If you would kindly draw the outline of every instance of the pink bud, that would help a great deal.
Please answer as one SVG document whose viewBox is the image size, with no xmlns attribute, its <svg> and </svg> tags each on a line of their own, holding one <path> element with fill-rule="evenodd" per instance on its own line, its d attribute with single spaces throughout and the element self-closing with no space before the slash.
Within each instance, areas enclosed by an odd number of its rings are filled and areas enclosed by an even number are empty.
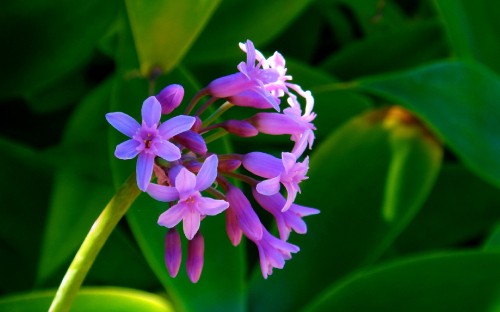
<svg viewBox="0 0 500 312">
<path fill-rule="evenodd" d="M 241 161 L 236 159 L 219 159 L 218 169 L 223 172 L 231 172 L 235 170 L 240 167 L 241 163 Z"/>
<path fill-rule="evenodd" d="M 223 128 L 230 133 L 234 134 L 241 137 L 251 137 L 255 136 L 259 133 L 258 131 L 253 125 L 246 121 L 240 120 L 226 120 L 228 121 L 222 123 L 221 126 Z"/>
<path fill-rule="evenodd" d="M 174 139 L 176 141 L 190 150 L 195 153 L 198 154 L 204 155 L 207 151 L 207 147 L 205 142 L 202 136 L 194 131 L 189 130 L 184 132 L 183 132 L 175 136 Z"/>
<path fill-rule="evenodd" d="M 180 105 L 184 95 L 184 90 L 182 86 L 177 84 L 171 84 L 160 91 L 156 96 L 157 100 L 160 102 L 162 109 L 162 114 L 168 114 L 172 112 L 176 108 Z"/>
<path fill-rule="evenodd" d="M 192 240 L 188 241 L 188 253 L 186 265 L 187 269 L 187 273 L 189 278 L 191 282 L 196 283 L 199 279 L 201 275 L 202 270 L 204 261 L 204 239 L 200 231 L 194 236 Z"/>
<path fill-rule="evenodd" d="M 226 230 L 229 238 L 231 242 L 234 246 L 238 246 L 241 240 L 242 236 L 242 231 L 240 227 L 236 216 L 230 207 L 226 211 Z"/>
<path fill-rule="evenodd" d="M 165 239 L 165 260 L 166 266 L 171 277 L 175 277 L 178 273 L 180 267 L 182 255 L 181 246 L 180 236 L 175 228 L 171 228 L 167 233 Z"/>
<path fill-rule="evenodd" d="M 195 121 L 191 129 L 192 131 L 199 132 L 199 131 L 202 127 L 202 123 L 201 119 L 197 116 L 195 116 Z"/>
</svg>

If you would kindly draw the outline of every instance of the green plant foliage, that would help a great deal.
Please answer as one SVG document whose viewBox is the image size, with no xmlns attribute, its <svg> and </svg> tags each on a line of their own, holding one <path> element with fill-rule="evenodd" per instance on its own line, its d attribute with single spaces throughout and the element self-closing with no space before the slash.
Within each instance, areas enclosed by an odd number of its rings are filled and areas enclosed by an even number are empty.
<svg viewBox="0 0 500 312">
<path fill-rule="evenodd" d="M 369 310 L 380 311 L 496 311 L 500 308 L 499 296 L 499 289 L 500 273 L 498 269 L 499 253 L 470 252 L 466 253 L 433 254 L 422 257 L 399 261 L 350 278 L 330 290 L 316 303 L 309 307 L 304 311 L 365 311 Z"/>
<path fill-rule="evenodd" d="M 320 214 L 304 217 L 308 233 L 292 233 L 287 241 L 301 248 L 282 264 L 278 259 L 289 255 L 275 250 L 274 271 L 264 280 L 257 244 L 245 238 L 235 248 L 228 238 L 226 213 L 203 217 L 200 230 L 204 238 L 204 266 L 199 282 L 192 284 L 186 274 L 188 241 L 181 232 L 182 263 L 177 277 L 170 277 L 165 262 L 165 237 L 168 229 L 157 224 L 159 216 L 174 204 L 156 201 L 145 193 L 139 195 L 122 220 L 112 215 L 118 223 L 95 260 L 73 305 L 60 307 L 72 311 L 168 311 L 191 312 L 226 311 L 500 311 L 500 63 L 499 57 L 500 1 L 435 0 L 275 0 L 200 0 L 100 1 L 24 0 L 0 2 L 1 77 L 0 101 L 0 311 L 47 311 L 69 266 L 89 232 L 93 238 L 101 230 L 96 219 L 125 180 L 136 170 L 136 160 L 124 161 L 114 157 L 116 146 L 127 139 L 106 121 L 106 112 L 123 112 L 140 121 L 142 102 L 170 84 L 182 84 L 185 94 L 182 104 L 161 121 L 183 114 L 193 96 L 215 79 L 235 73 L 248 56 L 238 45 L 249 39 L 266 58 L 279 51 L 286 60 L 287 87 L 300 93 L 294 83 L 314 96 L 314 145 L 299 158 L 299 163 L 309 156 L 308 179 L 302 182 L 295 203 L 320 210 Z M 229 160 L 257 150 L 277 156 L 292 149 L 291 135 L 269 135 L 262 132 L 249 138 L 222 131 L 226 136 L 209 143 L 208 149 Z M 277 220 L 255 202 L 250 190 L 261 178 L 248 171 L 248 163 L 234 172 L 222 174 L 204 195 L 224 199 L 224 176 L 244 191 L 265 228 L 278 238 Z M 223 120 L 248 120 L 257 125 L 254 108 L 234 106 L 213 120 L 212 127 Z M 217 99 L 200 116 L 200 128 L 225 100 Z M 194 173 L 205 157 L 193 154 L 197 159 L 186 167 Z M 197 128 L 205 139 L 218 130 Z M 289 105 L 286 94 L 279 105 L 282 113 Z M 204 95 L 192 112 L 196 112 L 210 96 Z M 307 100 L 298 96 L 303 112 Z M 67 278 L 62 289 L 70 289 Z"/>
</svg>

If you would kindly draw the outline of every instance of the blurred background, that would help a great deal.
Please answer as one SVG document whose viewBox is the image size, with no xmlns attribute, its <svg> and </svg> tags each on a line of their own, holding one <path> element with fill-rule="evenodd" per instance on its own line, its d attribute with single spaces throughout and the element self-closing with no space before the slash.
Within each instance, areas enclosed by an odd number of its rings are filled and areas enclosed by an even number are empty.
<svg viewBox="0 0 500 312">
<path fill-rule="evenodd" d="M 142 194 L 111 236 L 85 280 L 83 293 L 74 304 L 75 311 L 500 311 L 500 76 L 500 2 L 492 0 L 471 1 L 463 0 L 195 0 L 21 1 L 3 1 L 0 5 L 1 76 L 0 97 L 0 311 L 45 311 L 73 256 L 97 216 L 134 167 L 134 163 L 114 160 L 113 149 L 124 138 L 107 124 L 103 115 L 111 111 L 124 111 L 137 118 L 144 98 L 171 83 L 184 84 L 186 94 L 183 106 L 201 88 L 215 78 L 236 72 L 236 65 L 247 57 L 237 46 L 249 38 L 267 58 L 277 50 L 286 58 L 289 75 L 315 98 L 317 140 L 311 153 L 310 173 L 297 202 L 321 210 L 321 214 L 306 218 L 309 233 L 289 238 L 302 250 L 266 280 L 261 275 L 255 245 L 244 243 L 235 249 L 226 238 L 223 215 L 205 220 L 202 227 L 206 243 L 205 266 L 199 284 L 189 283 L 183 266 L 176 280 L 169 277 L 163 262 L 163 240 L 166 230 L 155 223 L 165 207 Z M 291 146 L 288 137 L 276 139 L 261 135 L 249 141 L 230 136 L 223 148 L 242 153 L 257 150 L 275 153 Z M 258 212 L 269 228 L 273 228 L 272 219 Z M 248 112 L 235 110 L 228 113 L 240 117 Z"/>
</svg>

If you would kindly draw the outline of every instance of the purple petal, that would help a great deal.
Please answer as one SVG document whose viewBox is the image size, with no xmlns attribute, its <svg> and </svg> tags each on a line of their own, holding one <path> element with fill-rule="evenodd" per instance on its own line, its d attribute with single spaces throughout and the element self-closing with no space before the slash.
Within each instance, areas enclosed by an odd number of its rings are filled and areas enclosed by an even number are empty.
<svg viewBox="0 0 500 312">
<path fill-rule="evenodd" d="M 207 91 L 212 95 L 218 98 L 224 98 L 238 94 L 253 87 L 258 86 L 258 83 L 255 81 L 250 79 L 242 73 L 238 72 L 238 73 L 233 74 L 216 79 L 211 82 L 207 87 Z"/>
<path fill-rule="evenodd" d="M 116 112 L 114 113 L 110 113 L 106 114 L 106 118 L 109 123 L 116 129 L 130 138 L 134 136 L 137 131 L 141 126 L 137 121 L 128 115 L 124 113 L 120 112 Z"/>
<path fill-rule="evenodd" d="M 161 114 L 161 105 L 155 96 L 150 96 L 144 101 L 141 112 L 143 121 L 150 127 L 153 127 L 155 124 L 158 125 L 160 120 Z"/>
<path fill-rule="evenodd" d="M 159 101 L 162 107 L 162 114 L 167 114 L 171 113 L 174 109 L 178 107 L 182 100 L 184 95 L 184 90 L 182 86 L 177 84 L 171 84 L 166 87 L 160 91 L 160 93 L 156 95 L 157 100 Z"/>
<path fill-rule="evenodd" d="M 285 172 L 287 172 L 291 169 L 293 168 L 293 167 L 296 163 L 296 159 L 295 155 L 291 153 L 283 152 L 282 155 L 282 162 L 285 169 Z"/>
<path fill-rule="evenodd" d="M 251 40 L 247 40 L 246 43 L 247 62 L 246 62 L 248 67 L 254 67 L 255 65 L 255 48 L 253 43 Z"/>
<path fill-rule="evenodd" d="M 269 195 L 273 195 L 279 192 L 280 188 L 280 176 L 271 179 L 265 180 L 257 184 L 256 187 L 257 191 L 261 194 L 269 196 Z"/>
<path fill-rule="evenodd" d="M 158 223 L 159 225 L 164 226 L 168 228 L 171 228 L 177 225 L 183 218 L 187 207 L 186 206 L 183 202 L 180 202 L 170 208 L 159 216 Z"/>
<path fill-rule="evenodd" d="M 198 210 L 201 214 L 214 216 L 220 213 L 229 207 L 229 203 L 227 201 L 223 200 L 216 200 L 211 198 L 205 197 L 203 197 L 199 199 L 199 203 Z"/>
<path fill-rule="evenodd" d="M 179 193 L 181 199 L 185 199 L 185 198 L 193 193 L 196 183 L 196 178 L 194 174 L 185 168 L 181 168 L 175 179 L 175 186 Z"/>
<path fill-rule="evenodd" d="M 313 208 L 308 207 L 296 204 L 293 204 L 291 208 L 292 211 L 297 214 L 301 217 L 312 215 L 315 215 L 320 213 L 320 210 Z"/>
<path fill-rule="evenodd" d="M 200 214 L 196 211 L 189 211 L 184 215 L 183 220 L 183 227 L 186 238 L 189 240 L 193 239 L 193 238 L 198 231 L 200 226 Z"/>
<path fill-rule="evenodd" d="M 166 121 L 160 125 L 158 129 L 161 136 L 165 139 L 169 139 L 178 134 L 188 130 L 192 127 L 196 120 L 195 118 L 190 116 L 181 115 L 172 118 Z"/>
<path fill-rule="evenodd" d="M 176 188 L 152 183 L 150 183 L 146 191 L 151 197 L 159 201 L 168 202 L 173 201 L 179 199 L 179 194 Z"/>
<path fill-rule="evenodd" d="M 286 184 L 284 185 L 287 191 L 287 197 L 286 202 L 282 210 L 282 212 L 286 212 L 290 207 L 293 203 L 296 197 L 297 193 L 297 188 L 292 185 L 288 184 Z"/>
<path fill-rule="evenodd" d="M 174 161 L 180 159 L 181 155 L 179 148 L 172 143 L 168 141 L 164 140 L 161 141 L 156 143 L 155 146 L 156 150 L 156 154 L 160 157 L 168 161 Z"/>
<path fill-rule="evenodd" d="M 210 187 L 213 183 L 217 177 L 217 173 L 218 159 L 216 155 L 212 155 L 206 158 L 197 176 L 195 190 L 202 191 Z"/>
<path fill-rule="evenodd" d="M 180 236 L 176 229 L 172 228 L 167 232 L 164 243 L 165 247 L 165 263 L 170 276 L 175 277 L 178 273 L 181 263 L 182 256 Z"/>
<path fill-rule="evenodd" d="M 186 267 L 188 276 L 192 283 L 196 283 L 199 279 L 201 275 L 202 270 L 204 261 L 204 241 L 203 237 L 200 233 L 193 238 L 195 239 L 188 241 L 188 254 L 186 263 Z"/>
<path fill-rule="evenodd" d="M 226 198 L 230 205 L 230 207 L 236 216 L 240 227 L 247 237 L 253 240 L 261 240 L 263 231 L 263 226 L 254 210 L 253 209 L 250 203 L 241 190 L 235 187 L 230 187 L 226 194 Z"/>
<path fill-rule="evenodd" d="M 153 171 L 154 160 L 155 154 L 145 153 L 144 152 L 139 154 L 137 162 L 136 171 L 137 180 L 138 186 L 141 191 L 145 191 L 150 183 Z"/>
<path fill-rule="evenodd" d="M 124 142 L 118 145 L 115 150 L 115 156 L 120 159 L 131 159 L 135 157 L 139 152 L 138 147 L 140 146 L 140 142 L 132 139 Z"/>
<path fill-rule="evenodd" d="M 273 178 L 281 174 L 284 169 L 281 160 L 271 155 L 259 152 L 251 152 L 253 153 L 246 154 L 243 160 L 243 166 L 249 171 L 259 176 L 266 178 Z"/>
<path fill-rule="evenodd" d="M 287 115 L 276 113 L 258 113 L 250 118 L 254 126 L 261 132 L 267 134 L 275 135 L 292 134 L 299 134 L 303 132 L 303 127 L 293 119 Z"/>
<path fill-rule="evenodd" d="M 205 155 L 207 152 L 207 147 L 205 142 L 202 136 L 196 132 L 191 130 L 186 131 L 181 133 L 175 136 L 174 140 L 188 149 L 197 154 Z"/>
</svg>

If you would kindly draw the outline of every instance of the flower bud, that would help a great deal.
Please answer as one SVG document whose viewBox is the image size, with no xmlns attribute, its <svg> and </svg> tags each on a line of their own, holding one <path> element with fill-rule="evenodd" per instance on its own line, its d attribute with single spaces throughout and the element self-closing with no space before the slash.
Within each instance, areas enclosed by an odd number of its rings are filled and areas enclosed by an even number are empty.
<svg viewBox="0 0 500 312">
<path fill-rule="evenodd" d="M 258 109 L 264 109 L 273 108 L 269 101 L 260 94 L 252 90 L 247 90 L 232 96 L 227 99 L 232 104 L 237 106 L 257 108 Z M 276 98 L 275 100 L 279 106 L 279 99 Z"/>
<path fill-rule="evenodd" d="M 202 136 L 194 131 L 189 130 L 184 132 L 183 132 L 174 137 L 175 142 L 176 141 L 190 150 L 195 153 L 198 154 L 204 155 L 207 151 L 207 147 L 205 142 Z"/>
<path fill-rule="evenodd" d="M 259 133 L 257 129 L 253 126 L 249 122 L 241 120 L 229 120 L 227 121 L 222 123 L 221 126 L 223 128 L 230 133 L 234 134 L 240 137 L 251 137 L 255 136 Z"/>
<path fill-rule="evenodd" d="M 168 114 L 172 112 L 176 108 L 180 105 L 184 95 L 184 90 L 182 86 L 177 84 L 171 84 L 166 87 L 159 92 L 156 96 L 157 100 L 160 102 L 162 109 L 162 114 Z"/>
<path fill-rule="evenodd" d="M 235 170 L 240 167 L 241 163 L 241 160 L 235 159 L 219 159 L 218 170 L 224 172 L 231 172 Z"/>
<path fill-rule="evenodd" d="M 196 283 L 200 278 L 204 262 L 204 239 L 200 231 L 193 237 L 193 239 L 188 242 L 188 253 L 186 265 L 187 271 L 188 276 L 192 283 Z"/>
<path fill-rule="evenodd" d="M 242 231 L 240 227 L 236 216 L 230 207 L 226 211 L 226 231 L 231 242 L 234 246 L 238 246 L 241 241 L 242 235 Z"/>
<path fill-rule="evenodd" d="M 182 255 L 181 246 L 180 236 L 175 228 L 171 228 L 167 233 L 165 239 L 165 263 L 169 273 L 171 277 L 175 277 L 178 273 L 180 267 Z"/>
<path fill-rule="evenodd" d="M 226 199 L 229 203 L 230 207 L 229 207 L 234 213 L 241 229 L 246 236 L 254 241 L 262 239 L 263 226 L 254 210 L 253 209 L 249 201 L 245 196 L 241 190 L 233 186 L 230 186 L 226 194 Z"/>
</svg>

